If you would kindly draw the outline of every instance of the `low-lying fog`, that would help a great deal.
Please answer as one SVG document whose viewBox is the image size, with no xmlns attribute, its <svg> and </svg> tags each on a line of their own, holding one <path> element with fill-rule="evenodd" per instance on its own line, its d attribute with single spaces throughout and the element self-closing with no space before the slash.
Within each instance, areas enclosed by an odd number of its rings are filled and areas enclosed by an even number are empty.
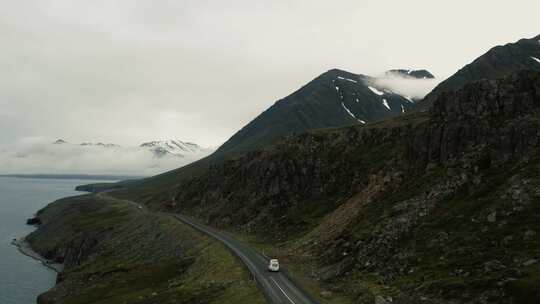
<svg viewBox="0 0 540 304">
<path fill-rule="evenodd" d="M 80 174 L 103 175 L 147 176 L 160 173 L 186 165 L 209 154 L 212 150 L 207 150 L 181 157 L 170 154 L 165 154 L 159 157 L 149 149 L 137 146 L 127 147 L 120 146 L 108 147 L 96 145 L 82 145 L 74 143 L 53 144 L 55 140 L 48 138 L 25 138 L 16 142 L 0 147 L 0 174 Z"/>
</svg>

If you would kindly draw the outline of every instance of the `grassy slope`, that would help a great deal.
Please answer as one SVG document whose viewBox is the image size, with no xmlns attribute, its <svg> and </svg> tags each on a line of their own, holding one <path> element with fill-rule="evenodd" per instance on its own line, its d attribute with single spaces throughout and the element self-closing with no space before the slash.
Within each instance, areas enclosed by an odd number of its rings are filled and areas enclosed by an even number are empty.
<svg viewBox="0 0 540 304">
<path fill-rule="evenodd" d="M 45 303 L 187 303 L 263 303 L 264 299 L 245 269 L 225 247 L 175 220 L 169 215 L 141 211 L 135 206 L 124 201 L 87 195 L 59 200 L 38 213 L 45 225 L 29 236 L 28 240 L 36 250 L 50 258 L 65 256 L 67 264 L 66 271 L 60 276 L 61 282 L 40 298 Z"/>
</svg>

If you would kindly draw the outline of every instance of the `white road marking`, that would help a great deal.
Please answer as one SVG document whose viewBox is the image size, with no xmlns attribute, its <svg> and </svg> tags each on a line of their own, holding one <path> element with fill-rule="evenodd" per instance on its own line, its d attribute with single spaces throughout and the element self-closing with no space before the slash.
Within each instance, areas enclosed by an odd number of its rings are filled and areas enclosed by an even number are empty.
<svg viewBox="0 0 540 304">
<path fill-rule="evenodd" d="M 271 277 L 270 279 L 274 282 L 274 283 L 281 291 L 287 298 L 291 303 L 296 304 L 285 292 L 275 280 L 275 279 Z"/>
</svg>

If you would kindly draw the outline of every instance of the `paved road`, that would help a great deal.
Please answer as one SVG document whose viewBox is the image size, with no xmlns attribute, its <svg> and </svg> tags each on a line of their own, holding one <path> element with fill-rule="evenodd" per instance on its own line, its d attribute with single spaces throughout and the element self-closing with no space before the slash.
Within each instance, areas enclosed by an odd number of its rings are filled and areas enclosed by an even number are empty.
<svg viewBox="0 0 540 304">
<path fill-rule="evenodd" d="M 186 216 L 174 214 L 173 217 L 186 224 L 224 243 L 233 253 L 237 255 L 240 259 L 247 267 L 257 281 L 266 298 L 268 303 L 273 304 L 317 304 L 317 302 L 304 292 L 282 272 L 269 272 L 267 269 L 269 259 L 245 244 L 239 241 L 227 234 L 214 228 L 201 224 Z M 127 200 L 117 199 L 108 195 L 107 191 L 96 194 L 99 199 L 120 201 L 132 205 L 140 211 L 145 212 L 146 208 L 132 201 Z"/>
<path fill-rule="evenodd" d="M 313 304 L 317 303 L 308 295 L 304 292 L 282 272 L 275 273 L 267 271 L 268 259 L 256 251 L 245 244 L 237 240 L 225 233 L 213 228 L 197 223 L 190 218 L 182 215 L 174 215 L 178 220 L 224 243 L 229 249 L 233 251 L 248 268 L 257 281 L 260 287 L 264 293 L 268 302 L 272 304 Z"/>
</svg>

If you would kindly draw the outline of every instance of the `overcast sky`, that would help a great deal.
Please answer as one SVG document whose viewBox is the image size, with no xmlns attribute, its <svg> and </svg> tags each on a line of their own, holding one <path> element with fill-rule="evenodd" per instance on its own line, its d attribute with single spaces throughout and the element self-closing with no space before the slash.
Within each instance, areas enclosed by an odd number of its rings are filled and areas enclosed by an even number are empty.
<svg viewBox="0 0 540 304">
<path fill-rule="evenodd" d="M 0 0 L 0 145 L 31 137 L 63 138 L 72 142 L 101 141 L 130 145 L 154 139 L 175 138 L 192 141 L 207 146 L 217 146 L 278 99 L 287 95 L 324 71 L 336 67 L 359 73 L 376 75 L 390 68 L 426 68 L 440 78 L 445 78 L 493 46 L 540 34 L 538 16 L 540 1 L 432 1 L 334 1 L 174 0 Z"/>
</svg>

